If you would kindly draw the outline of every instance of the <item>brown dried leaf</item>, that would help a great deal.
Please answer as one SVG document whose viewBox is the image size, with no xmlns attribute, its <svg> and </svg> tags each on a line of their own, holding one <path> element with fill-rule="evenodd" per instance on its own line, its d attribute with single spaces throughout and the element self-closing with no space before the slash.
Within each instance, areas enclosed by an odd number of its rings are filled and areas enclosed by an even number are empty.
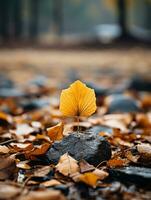
<svg viewBox="0 0 151 200">
<path fill-rule="evenodd" d="M 5 154 L 10 152 L 8 151 L 10 151 L 8 147 L 4 145 L 0 145 L 0 154 Z"/>
<path fill-rule="evenodd" d="M 151 158 L 151 145 L 149 144 L 144 144 L 146 143 L 142 144 L 138 144 L 137 147 L 138 152 L 143 156 L 149 158 Z"/>
<path fill-rule="evenodd" d="M 116 159 L 112 159 L 107 162 L 108 167 L 113 168 L 126 166 L 128 163 L 129 162 L 125 159 L 115 158 Z"/>
<path fill-rule="evenodd" d="M 16 171 L 16 166 L 15 161 L 12 157 L 8 156 L 10 157 L 4 157 L 0 158 L 0 180 L 8 179 L 10 177 L 14 175 Z"/>
<path fill-rule="evenodd" d="M 42 190 L 38 191 L 32 191 L 28 193 L 25 195 L 23 195 L 19 198 L 16 200 L 65 200 L 66 198 L 62 195 L 60 191 L 54 190 L 45 190 L 41 191 Z"/>
<path fill-rule="evenodd" d="M 53 180 L 46 181 L 40 184 L 42 186 L 46 187 L 50 187 L 60 185 L 62 184 L 57 180 L 55 179 L 51 179 Z"/>
<path fill-rule="evenodd" d="M 0 199 L 15 199 L 18 194 L 19 196 L 20 191 L 21 193 L 21 188 L 8 184 L 4 183 L 5 182 L 0 182 Z"/>
<path fill-rule="evenodd" d="M 37 156 L 42 155 L 46 153 L 50 146 L 50 144 L 49 143 L 45 143 L 43 144 L 38 146 L 34 146 L 34 148 L 30 151 L 26 151 L 25 154 L 26 158 L 29 159 L 34 159 L 36 155 Z"/>
<path fill-rule="evenodd" d="M 70 176 L 76 173 L 77 172 L 79 172 L 79 168 L 78 163 L 75 159 L 68 155 L 68 153 L 67 153 L 62 156 L 60 158 L 59 162 L 56 166 L 56 170 L 65 176 Z"/>
<path fill-rule="evenodd" d="M 91 171 L 95 169 L 96 168 L 92 165 L 91 165 L 84 160 L 83 160 L 79 162 L 80 172 L 83 173 Z"/>
<path fill-rule="evenodd" d="M 125 154 L 126 158 L 130 161 L 136 163 L 137 163 L 137 162 L 140 157 L 141 156 L 137 155 L 134 156 L 131 151 L 127 151 Z"/>
<path fill-rule="evenodd" d="M 61 122 L 55 126 L 48 128 L 47 129 L 47 134 L 50 138 L 52 141 L 61 140 L 62 140 L 63 136 L 63 128 L 64 126 L 62 122 Z"/>
</svg>

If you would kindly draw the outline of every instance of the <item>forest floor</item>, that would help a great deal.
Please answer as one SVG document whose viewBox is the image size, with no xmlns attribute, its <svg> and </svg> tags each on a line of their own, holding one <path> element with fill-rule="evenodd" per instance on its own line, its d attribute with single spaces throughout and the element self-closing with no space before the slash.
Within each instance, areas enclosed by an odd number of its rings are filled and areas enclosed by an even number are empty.
<svg viewBox="0 0 151 200">
<path fill-rule="evenodd" d="M 0 199 L 5 200 L 82 200 L 151 200 L 151 164 L 151 54 L 150 49 L 140 47 L 134 48 L 128 48 L 92 50 L 55 50 L 30 48 L 22 49 L 23 48 L 10 49 L 4 48 L 0 50 Z M 74 111 L 78 100 L 80 109 L 88 112 L 92 109 L 96 110 L 90 105 L 89 101 L 95 101 L 95 98 L 89 98 L 93 90 L 89 90 L 82 83 L 76 82 L 77 78 L 89 87 L 94 89 L 96 97 L 97 110 L 91 117 L 81 117 L 78 123 L 76 117 L 64 117 L 59 108 L 61 102 L 60 95 L 62 90 L 69 87 L 71 83 L 75 82 L 76 87 L 70 94 L 70 98 L 63 102 L 67 111 Z M 86 98 L 78 94 L 86 94 Z M 73 93 L 77 98 L 72 98 Z"/>
</svg>

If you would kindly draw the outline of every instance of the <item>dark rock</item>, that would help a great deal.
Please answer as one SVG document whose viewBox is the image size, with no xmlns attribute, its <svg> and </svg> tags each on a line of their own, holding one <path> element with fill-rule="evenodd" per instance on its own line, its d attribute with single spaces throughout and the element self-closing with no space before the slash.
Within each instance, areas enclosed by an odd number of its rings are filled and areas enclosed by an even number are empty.
<svg viewBox="0 0 151 200">
<path fill-rule="evenodd" d="M 68 152 L 69 154 L 77 160 L 79 161 L 79 160 L 83 159 L 90 163 L 90 164 L 97 165 L 102 161 L 110 159 L 111 155 L 111 149 L 109 144 L 106 140 L 106 139 L 98 135 L 95 135 L 90 132 L 84 132 L 86 133 L 82 133 L 76 134 L 78 133 L 73 133 L 66 137 L 61 141 L 59 142 L 55 142 L 52 146 L 47 153 L 47 157 L 49 158 L 50 162 L 56 164 L 58 161 L 61 155 L 62 155 Z"/>
<path fill-rule="evenodd" d="M 26 95 L 19 89 L 13 88 L 12 88 L 0 88 L 0 97 L 2 98 L 17 97 L 22 97 Z"/>
<path fill-rule="evenodd" d="M 143 186 L 150 185 L 151 187 L 151 168 L 138 167 L 134 166 L 131 166 L 122 168 L 114 169 L 110 169 L 110 176 L 114 178 L 114 179 L 119 181 L 124 182 L 132 183 L 140 185 L 145 185 Z"/>
<path fill-rule="evenodd" d="M 28 100 L 25 100 L 21 102 L 20 101 L 20 105 L 24 110 L 26 112 L 34 110 L 45 107 L 49 105 L 49 100 L 47 99 L 32 99 Z"/>
<path fill-rule="evenodd" d="M 80 79 L 78 72 L 76 69 L 71 69 L 73 70 L 69 69 L 67 72 L 67 77 L 68 79 L 71 83 L 79 79 Z"/>
<path fill-rule="evenodd" d="M 104 132 L 111 133 L 113 132 L 113 129 L 110 127 L 105 126 L 101 125 L 103 126 L 99 125 L 101 126 L 94 126 L 88 130 L 91 132 L 93 132 L 91 133 L 96 135 L 100 133 L 100 132 Z"/>
<path fill-rule="evenodd" d="M 54 187 L 55 190 L 59 190 L 60 191 L 65 195 L 67 196 L 69 192 L 69 187 L 66 185 L 65 185 L 61 184 L 63 185 L 58 185 Z"/>
<path fill-rule="evenodd" d="M 141 111 L 141 109 L 137 101 L 134 99 L 130 97 L 122 95 L 120 95 L 116 94 L 118 95 L 113 95 L 109 96 L 111 97 L 111 102 L 109 104 L 108 109 L 108 113 L 118 113 L 125 112 L 123 113 L 133 112 L 137 112 Z"/>
<path fill-rule="evenodd" d="M 0 88 L 13 88 L 14 86 L 14 85 L 13 81 L 12 81 L 4 75 L 2 74 L 0 74 Z"/>
<path fill-rule="evenodd" d="M 45 76 L 41 75 L 37 76 L 37 77 L 28 83 L 31 85 L 35 85 L 39 87 L 44 87 L 47 83 L 47 78 Z"/>
<path fill-rule="evenodd" d="M 95 93 L 97 97 L 101 96 L 105 96 L 107 94 L 108 90 L 108 89 L 104 87 L 98 86 L 96 84 L 92 83 L 86 83 L 87 86 L 94 89 Z"/>
<path fill-rule="evenodd" d="M 138 77 L 133 77 L 131 81 L 130 79 L 129 85 L 129 89 L 135 90 L 138 91 L 146 91 L 150 92 L 151 90 L 151 80 L 146 80 L 141 77 L 137 76 Z"/>
</svg>

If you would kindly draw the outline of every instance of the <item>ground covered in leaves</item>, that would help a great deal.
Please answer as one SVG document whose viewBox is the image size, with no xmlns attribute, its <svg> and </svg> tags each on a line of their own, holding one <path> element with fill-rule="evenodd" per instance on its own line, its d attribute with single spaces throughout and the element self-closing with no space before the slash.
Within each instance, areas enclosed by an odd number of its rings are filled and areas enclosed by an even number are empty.
<svg viewBox="0 0 151 200">
<path fill-rule="evenodd" d="M 92 74 L 85 74 L 86 78 L 75 70 L 68 70 L 64 71 L 65 77 L 57 78 L 56 77 L 50 78 L 42 75 L 34 76 L 28 80 L 17 81 L 26 76 L 20 72 L 17 77 L 11 76 L 16 72 L 6 73 L 0 74 L 0 199 L 33 200 L 50 199 L 59 200 L 94 199 L 98 200 L 107 199 L 125 199 L 123 200 L 135 199 L 142 200 L 151 198 L 151 99 L 151 81 L 149 72 L 149 68 L 143 70 L 143 74 L 135 76 L 131 74 L 109 69 L 98 69 L 95 67 Z M 97 105 L 97 111 L 90 117 L 80 117 L 79 128 L 78 127 L 77 119 L 73 117 L 63 117 L 59 110 L 60 96 L 62 89 L 66 88 L 77 79 L 82 80 L 86 85 L 95 90 Z"/>
</svg>

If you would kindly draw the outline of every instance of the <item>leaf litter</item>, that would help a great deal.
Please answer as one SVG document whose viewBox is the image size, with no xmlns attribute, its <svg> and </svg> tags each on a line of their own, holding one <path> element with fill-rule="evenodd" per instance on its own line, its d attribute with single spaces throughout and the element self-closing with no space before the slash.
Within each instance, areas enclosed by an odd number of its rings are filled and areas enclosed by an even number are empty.
<svg viewBox="0 0 151 200">
<path fill-rule="evenodd" d="M 107 94 L 95 97 L 96 90 L 77 80 L 67 89 L 61 91 L 57 85 L 53 87 L 48 85 L 38 86 L 29 85 L 25 90 L 26 95 L 22 95 L 14 98 L 10 97 L 5 98 L 1 98 L 0 129 L 0 199 L 13 199 L 22 200 L 27 199 L 31 200 L 50 199 L 58 199 L 62 200 L 67 199 L 95 199 L 99 196 L 105 199 L 113 198 L 118 200 L 118 194 L 124 199 L 149 199 L 151 195 L 147 189 L 139 187 L 136 182 L 131 183 L 123 182 L 119 179 L 112 176 L 112 170 L 121 169 L 128 166 L 134 166 L 151 168 L 151 125 L 151 96 L 149 92 L 143 94 L 137 90 L 137 99 L 133 91 L 129 91 L 128 95 L 136 101 L 141 108 L 141 112 L 120 112 L 108 113 L 108 109 L 111 103 Z M 77 161 L 74 157 L 67 152 L 61 156 L 57 164 L 50 163 L 47 157 L 47 151 L 52 147 L 55 142 L 59 142 L 76 130 L 78 135 L 79 128 L 84 135 L 86 131 L 96 126 L 107 127 L 106 131 L 102 131 L 97 133 L 101 137 L 105 137 L 111 146 L 112 150 L 112 156 L 110 160 L 104 161 L 97 166 L 92 165 L 84 160 Z M 33 103 L 38 101 L 45 102 L 47 98 L 52 99 L 52 103 L 44 104 L 38 106 Z M 36 101 L 30 102 L 25 96 Z M 83 197 L 83 191 L 87 192 L 87 196 Z M 110 128 L 113 132 L 107 132 Z M 117 98 L 113 95 L 112 99 Z M 59 95 L 61 95 L 59 104 Z M 36 95 L 40 96 L 37 99 Z M 25 102 L 28 103 L 25 107 Z"/>
</svg>

